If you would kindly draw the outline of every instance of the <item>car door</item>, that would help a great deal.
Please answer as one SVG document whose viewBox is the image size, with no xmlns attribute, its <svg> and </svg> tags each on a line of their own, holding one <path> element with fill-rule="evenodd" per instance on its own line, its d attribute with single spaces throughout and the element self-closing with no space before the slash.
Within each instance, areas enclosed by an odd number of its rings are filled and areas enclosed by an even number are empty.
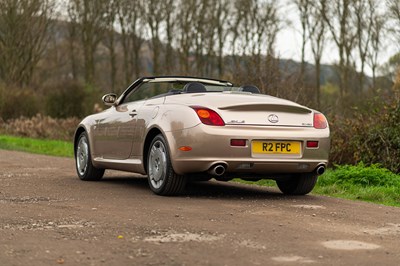
<svg viewBox="0 0 400 266">
<path fill-rule="evenodd" d="M 140 144 L 143 140 L 146 126 L 158 111 L 158 105 L 163 103 L 165 97 L 154 97 L 161 94 L 170 89 L 170 84 L 164 83 L 155 83 L 149 82 L 142 84 L 127 94 L 117 106 L 111 108 L 105 112 L 101 119 L 96 120 L 95 145 L 98 149 L 96 154 L 105 159 L 128 159 L 131 155 L 140 156 Z M 136 130 L 139 126 L 140 130 Z M 132 155 L 132 147 L 134 152 Z"/>
<path fill-rule="evenodd" d="M 105 159 L 114 159 L 119 160 L 128 159 L 131 153 L 132 146 L 134 139 L 137 120 L 137 115 L 141 106 L 143 105 L 144 101 L 136 101 L 134 102 L 127 102 L 111 108 L 106 113 L 105 111 L 104 116 L 96 120 L 96 125 L 94 130 L 95 136 L 95 145 L 97 149 L 97 155 Z"/>
</svg>

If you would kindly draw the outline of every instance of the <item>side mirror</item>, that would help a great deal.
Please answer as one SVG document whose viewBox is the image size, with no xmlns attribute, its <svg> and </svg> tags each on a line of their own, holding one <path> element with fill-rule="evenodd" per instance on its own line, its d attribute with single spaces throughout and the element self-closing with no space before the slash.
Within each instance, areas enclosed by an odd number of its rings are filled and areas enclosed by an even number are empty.
<svg viewBox="0 0 400 266">
<path fill-rule="evenodd" d="M 112 106 L 115 105 L 117 99 L 117 95 L 113 93 L 109 93 L 109 94 L 104 95 L 102 98 L 103 103 L 108 106 Z"/>
</svg>

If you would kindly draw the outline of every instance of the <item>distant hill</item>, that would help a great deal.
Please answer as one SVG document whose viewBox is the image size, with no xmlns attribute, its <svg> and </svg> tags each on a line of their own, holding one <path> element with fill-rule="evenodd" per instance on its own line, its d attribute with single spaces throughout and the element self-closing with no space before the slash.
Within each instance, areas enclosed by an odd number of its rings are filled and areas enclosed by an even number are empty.
<svg viewBox="0 0 400 266">
<path fill-rule="evenodd" d="M 321 74 L 320 79 L 321 85 L 325 85 L 328 82 L 335 84 L 339 84 L 339 77 L 336 70 L 334 65 L 321 64 Z M 283 73 L 287 73 L 289 75 L 300 72 L 301 64 L 300 62 L 295 61 L 291 59 L 279 59 L 279 66 Z M 316 69 L 314 64 L 306 63 L 306 79 L 314 82 Z"/>
</svg>

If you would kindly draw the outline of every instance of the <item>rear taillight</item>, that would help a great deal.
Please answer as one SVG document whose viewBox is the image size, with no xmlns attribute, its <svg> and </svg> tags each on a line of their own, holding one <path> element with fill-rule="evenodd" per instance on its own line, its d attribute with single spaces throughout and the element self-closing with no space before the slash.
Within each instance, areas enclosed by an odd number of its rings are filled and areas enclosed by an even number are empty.
<svg viewBox="0 0 400 266">
<path fill-rule="evenodd" d="M 327 128 L 328 125 L 327 120 L 323 114 L 321 113 L 314 113 L 314 118 L 313 125 L 314 123 L 314 128 L 319 129 L 323 129 Z"/>
<path fill-rule="evenodd" d="M 217 126 L 224 126 L 225 124 L 223 120 L 219 115 L 219 114 L 212 110 L 207 108 L 196 106 L 191 106 L 195 111 L 197 115 L 203 124 Z"/>
</svg>

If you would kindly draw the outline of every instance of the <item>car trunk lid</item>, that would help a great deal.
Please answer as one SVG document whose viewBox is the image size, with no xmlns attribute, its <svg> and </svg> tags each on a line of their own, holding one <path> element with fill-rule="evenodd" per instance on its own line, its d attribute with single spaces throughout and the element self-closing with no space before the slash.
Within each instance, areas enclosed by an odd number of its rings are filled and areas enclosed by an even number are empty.
<svg viewBox="0 0 400 266">
<path fill-rule="evenodd" d="M 182 94 L 174 96 L 166 97 L 166 104 L 183 104 L 191 106 L 201 106 L 215 110 L 222 118 L 226 125 L 243 125 L 266 126 L 280 126 L 303 127 L 313 127 L 313 110 L 290 101 L 266 95 L 260 94 L 237 93 L 231 92 L 224 92 L 222 93 L 204 93 Z"/>
<path fill-rule="evenodd" d="M 226 124 L 231 125 L 241 124 L 250 125 L 280 126 L 308 127 L 313 125 L 313 120 L 312 111 L 305 107 L 298 105 L 292 105 L 280 103 L 265 103 L 259 102 L 257 103 L 252 103 L 222 106 L 218 107 L 220 113 Z"/>
</svg>

